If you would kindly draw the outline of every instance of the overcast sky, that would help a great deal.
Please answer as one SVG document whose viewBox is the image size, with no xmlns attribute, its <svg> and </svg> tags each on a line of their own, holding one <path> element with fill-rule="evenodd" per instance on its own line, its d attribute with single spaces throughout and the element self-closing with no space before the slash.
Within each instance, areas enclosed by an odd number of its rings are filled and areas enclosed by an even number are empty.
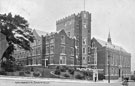
<svg viewBox="0 0 135 86">
<path fill-rule="evenodd" d="M 85 0 L 85 10 L 90 12 L 92 15 L 92 37 L 95 37 L 102 40 L 106 41 L 108 36 L 109 30 L 110 28 L 110 30 L 112 41 L 115 44 L 121 46 L 126 50 L 132 54 L 132 69 L 134 69 L 135 70 L 135 26 L 135 0 Z M 18 14 L 24 17 L 30 23 L 30 27 L 34 29 L 38 29 L 47 32 L 55 32 L 56 30 L 56 21 L 62 18 L 70 15 L 74 13 L 79 13 L 79 12 L 84 10 L 84 5 L 83 0 L 0 0 L 0 13 L 8 13 L 10 12 L 14 14 Z"/>
</svg>

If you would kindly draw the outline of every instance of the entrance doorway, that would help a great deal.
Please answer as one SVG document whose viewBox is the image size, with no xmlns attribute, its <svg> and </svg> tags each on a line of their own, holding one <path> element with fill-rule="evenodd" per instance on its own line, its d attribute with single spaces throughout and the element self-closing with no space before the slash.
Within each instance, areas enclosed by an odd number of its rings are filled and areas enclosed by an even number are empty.
<svg viewBox="0 0 135 86">
<path fill-rule="evenodd" d="M 119 68 L 119 77 L 121 77 L 121 70 Z"/>
<path fill-rule="evenodd" d="M 45 67 L 48 67 L 49 62 L 48 59 L 45 59 Z"/>
</svg>

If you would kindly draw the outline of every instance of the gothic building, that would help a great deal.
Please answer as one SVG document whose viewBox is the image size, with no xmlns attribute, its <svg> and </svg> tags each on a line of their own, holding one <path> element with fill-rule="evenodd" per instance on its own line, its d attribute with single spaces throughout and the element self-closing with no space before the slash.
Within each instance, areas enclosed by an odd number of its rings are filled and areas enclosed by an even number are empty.
<svg viewBox="0 0 135 86">
<path fill-rule="evenodd" d="M 75 65 L 80 65 L 86 67 L 88 66 L 88 63 L 90 65 L 88 61 L 89 58 L 90 60 L 90 54 L 91 38 L 91 14 L 89 12 L 83 11 L 77 14 L 78 15 L 74 14 L 72 15 L 59 20 L 56 23 L 56 30 L 58 31 L 64 29 L 62 30 L 66 30 L 65 31 L 68 36 L 68 37 L 73 38 L 75 39 L 76 55 L 76 57 L 75 57 L 77 61 Z"/>
<path fill-rule="evenodd" d="M 92 40 L 92 44 L 95 48 L 96 46 L 97 52 L 97 67 L 98 69 L 102 69 L 105 71 L 103 71 L 106 78 L 107 79 L 109 75 L 111 79 L 118 79 L 120 77 L 126 77 L 130 76 L 131 70 L 131 54 L 126 51 L 126 50 L 119 46 L 115 45 L 112 43 L 110 33 L 109 33 L 108 37 L 107 42 L 106 42 L 102 40 L 96 39 L 98 38 L 93 38 Z"/>
</svg>

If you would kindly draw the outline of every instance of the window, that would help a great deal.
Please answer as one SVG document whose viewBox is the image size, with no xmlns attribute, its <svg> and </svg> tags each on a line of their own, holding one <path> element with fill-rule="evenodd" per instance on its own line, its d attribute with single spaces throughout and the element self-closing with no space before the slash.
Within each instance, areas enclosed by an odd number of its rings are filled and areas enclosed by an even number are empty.
<svg viewBox="0 0 135 86">
<path fill-rule="evenodd" d="M 86 39 L 84 37 L 82 41 L 85 46 L 86 43 Z"/>
<path fill-rule="evenodd" d="M 90 47 L 88 47 L 88 53 L 90 53 Z"/>
<path fill-rule="evenodd" d="M 54 64 L 54 57 L 53 59 L 54 55 L 51 55 L 50 58 L 50 64 Z"/>
<path fill-rule="evenodd" d="M 75 43 L 76 41 L 75 45 L 76 43 L 76 46 L 79 46 L 79 43 L 76 39 Z"/>
<path fill-rule="evenodd" d="M 86 60 L 85 56 L 84 58 L 83 56 L 83 60 Z"/>
<path fill-rule="evenodd" d="M 64 43 L 65 45 L 65 36 L 63 35 L 61 35 L 61 43 L 63 44 Z"/>
<path fill-rule="evenodd" d="M 88 17 L 87 16 L 84 12 L 84 18 Z"/>
<path fill-rule="evenodd" d="M 61 46 L 61 53 L 65 53 L 65 46 Z"/>
<path fill-rule="evenodd" d="M 68 32 L 68 36 L 70 37 L 70 32 Z"/>
<path fill-rule="evenodd" d="M 60 64 L 66 64 L 66 57 L 64 56 L 60 56 L 60 62 L 59 60 Z"/>
<path fill-rule="evenodd" d="M 51 40 L 50 38 L 50 43 L 54 43 L 54 38 L 52 38 Z"/>
<path fill-rule="evenodd" d="M 83 48 L 83 53 L 85 53 L 85 48 Z"/>
<path fill-rule="evenodd" d="M 88 29 L 88 33 L 90 33 L 90 29 Z"/>
<path fill-rule="evenodd" d="M 46 48 L 46 53 L 49 53 L 50 49 L 48 45 Z"/>
<path fill-rule="evenodd" d="M 79 54 L 79 50 L 80 49 L 76 48 L 76 54 Z"/>
<path fill-rule="evenodd" d="M 54 46 L 50 46 L 50 53 L 54 53 Z"/>
<path fill-rule="evenodd" d="M 74 48 L 71 48 L 71 55 L 74 56 Z"/>
<path fill-rule="evenodd" d="M 84 22 L 83 27 L 86 28 L 87 28 L 87 26 Z"/>
</svg>

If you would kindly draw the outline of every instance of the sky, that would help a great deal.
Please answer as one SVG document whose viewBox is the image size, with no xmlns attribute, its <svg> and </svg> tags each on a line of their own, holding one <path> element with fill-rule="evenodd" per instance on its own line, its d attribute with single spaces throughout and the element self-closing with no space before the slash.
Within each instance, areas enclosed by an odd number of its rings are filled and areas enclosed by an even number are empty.
<svg viewBox="0 0 135 86">
<path fill-rule="evenodd" d="M 91 32 L 92 37 L 93 37 L 106 41 L 108 36 L 109 30 L 111 35 L 112 41 L 112 43 L 123 47 L 124 49 L 130 53 L 131 53 L 131 62 L 132 70 L 135 70 L 135 45 L 134 47 L 135 41 L 135 0 L 85 0 L 85 6 L 84 5 L 84 0 L 0 0 L 0 13 L 8 13 L 10 12 L 15 15 L 16 14 L 18 14 L 24 17 L 29 23 L 31 28 L 41 30 L 47 32 L 55 32 L 56 30 L 56 21 L 60 19 L 70 15 L 74 13 L 76 14 L 84 10 L 90 12 L 92 16 L 92 24 L 91 28 L 92 34 Z"/>
</svg>

